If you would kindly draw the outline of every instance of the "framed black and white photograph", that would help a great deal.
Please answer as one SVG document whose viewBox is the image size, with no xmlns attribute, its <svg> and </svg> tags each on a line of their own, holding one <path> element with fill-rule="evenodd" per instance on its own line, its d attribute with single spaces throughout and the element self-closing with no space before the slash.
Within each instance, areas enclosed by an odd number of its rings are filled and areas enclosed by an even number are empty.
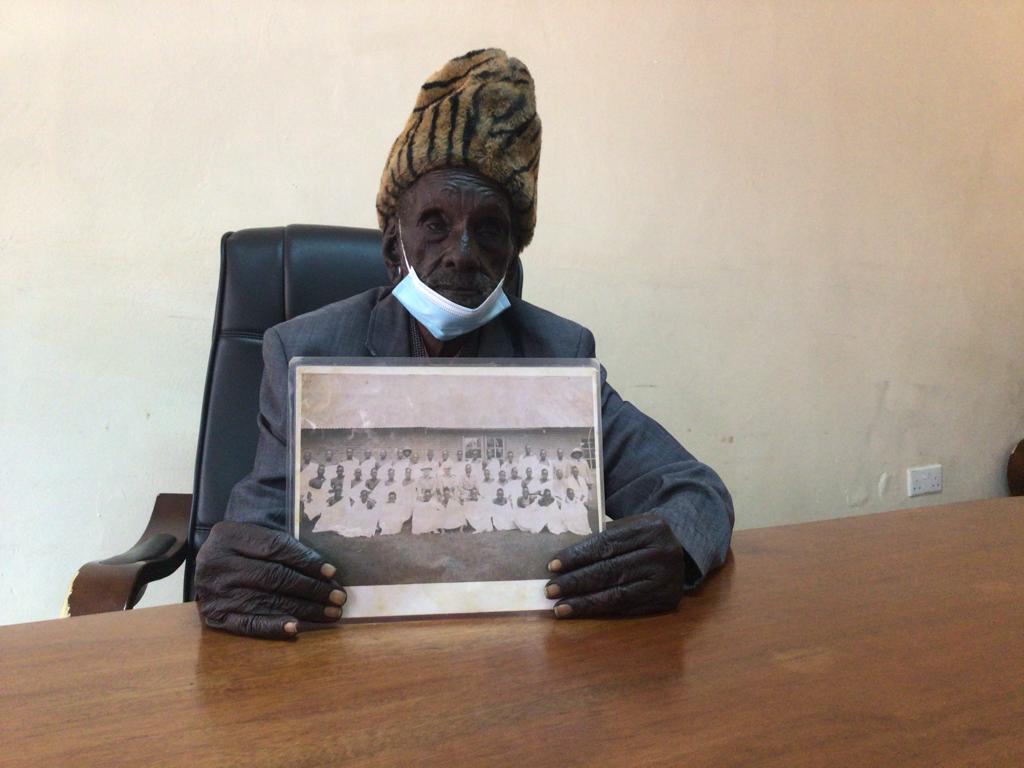
<svg viewBox="0 0 1024 768">
<path fill-rule="evenodd" d="M 544 597 L 548 561 L 564 547 L 604 528 L 600 415 L 600 374 L 597 362 L 577 359 L 511 362 L 507 360 L 431 361 L 297 358 L 291 362 L 292 426 L 289 489 L 296 535 L 340 568 L 340 579 L 348 591 L 345 618 L 391 617 L 547 610 L 551 602 Z"/>
</svg>

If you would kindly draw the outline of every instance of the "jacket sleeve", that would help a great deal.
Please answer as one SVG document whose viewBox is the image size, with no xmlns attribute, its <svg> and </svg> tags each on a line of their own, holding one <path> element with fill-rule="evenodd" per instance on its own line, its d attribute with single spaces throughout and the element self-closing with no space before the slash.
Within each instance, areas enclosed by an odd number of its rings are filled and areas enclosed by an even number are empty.
<svg viewBox="0 0 1024 768">
<path fill-rule="evenodd" d="M 265 332 L 262 350 L 264 366 L 260 389 L 258 424 L 259 433 L 253 470 L 233 487 L 224 518 L 233 521 L 252 523 L 280 530 L 290 530 L 286 513 L 286 469 L 288 465 L 287 435 L 288 431 L 288 358 L 279 334 L 273 327 Z"/>
<path fill-rule="evenodd" d="M 606 514 L 613 519 L 644 513 L 653 513 L 666 521 L 688 555 L 686 587 L 695 587 L 712 571 L 724 563 L 729 547 L 734 521 L 734 511 L 731 497 L 722 480 L 712 469 L 695 458 L 657 422 L 623 399 L 607 382 L 607 372 L 602 365 L 602 431 Z M 590 330 L 582 329 L 578 357 L 595 357 L 595 342 Z"/>
</svg>

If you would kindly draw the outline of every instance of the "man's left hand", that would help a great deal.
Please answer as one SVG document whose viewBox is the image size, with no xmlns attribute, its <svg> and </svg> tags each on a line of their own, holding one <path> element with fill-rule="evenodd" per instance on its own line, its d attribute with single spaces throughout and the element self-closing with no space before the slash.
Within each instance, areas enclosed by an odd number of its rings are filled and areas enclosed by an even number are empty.
<svg viewBox="0 0 1024 768">
<path fill-rule="evenodd" d="M 560 600 L 553 609 L 558 618 L 581 618 L 613 615 L 632 616 L 670 611 L 676 608 L 683 594 L 686 558 L 683 548 L 663 519 L 649 514 L 621 519 L 604 531 L 587 537 L 559 552 L 548 566 L 549 571 L 557 574 L 544 589 L 547 597 Z"/>
</svg>

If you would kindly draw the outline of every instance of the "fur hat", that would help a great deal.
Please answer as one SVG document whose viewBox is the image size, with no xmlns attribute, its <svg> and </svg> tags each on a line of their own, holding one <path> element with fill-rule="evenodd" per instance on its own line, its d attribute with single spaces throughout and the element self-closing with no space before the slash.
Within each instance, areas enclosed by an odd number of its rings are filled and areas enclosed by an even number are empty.
<svg viewBox="0 0 1024 768">
<path fill-rule="evenodd" d="M 439 168 L 463 166 L 475 170 L 497 183 L 509 196 L 517 246 L 523 249 L 532 238 L 536 220 L 537 181 L 541 140 L 541 123 L 536 111 L 533 79 L 525 65 L 500 49 L 474 50 L 449 61 L 421 87 L 415 107 L 404 128 L 393 144 L 383 172 L 376 204 L 381 229 L 396 212 L 399 196 L 422 175 Z"/>
</svg>

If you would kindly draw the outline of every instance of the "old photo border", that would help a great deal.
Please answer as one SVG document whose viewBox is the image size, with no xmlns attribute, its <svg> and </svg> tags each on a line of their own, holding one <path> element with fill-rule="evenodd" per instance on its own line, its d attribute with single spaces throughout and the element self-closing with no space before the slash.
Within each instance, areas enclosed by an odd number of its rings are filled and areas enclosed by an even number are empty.
<svg viewBox="0 0 1024 768">
<path fill-rule="evenodd" d="M 300 491 L 295 480 L 299 475 L 301 458 L 300 441 L 303 424 L 301 410 L 303 377 L 311 375 L 347 375 L 356 374 L 393 375 L 522 377 L 527 378 L 579 376 L 591 379 L 595 463 L 594 480 L 598 530 L 604 530 L 605 516 L 603 474 L 603 451 L 601 421 L 601 384 L 600 367 L 596 360 L 575 358 L 514 359 L 478 359 L 338 358 L 299 358 L 290 360 L 289 391 L 290 430 L 289 439 L 290 465 L 287 487 L 293 533 L 299 539 L 301 522 Z M 348 597 L 344 612 L 344 620 L 358 620 L 547 611 L 552 604 L 543 591 L 547 578 L 508 581 L 389 584 L 367 586 L 346 586 Z"/>
</svg>

